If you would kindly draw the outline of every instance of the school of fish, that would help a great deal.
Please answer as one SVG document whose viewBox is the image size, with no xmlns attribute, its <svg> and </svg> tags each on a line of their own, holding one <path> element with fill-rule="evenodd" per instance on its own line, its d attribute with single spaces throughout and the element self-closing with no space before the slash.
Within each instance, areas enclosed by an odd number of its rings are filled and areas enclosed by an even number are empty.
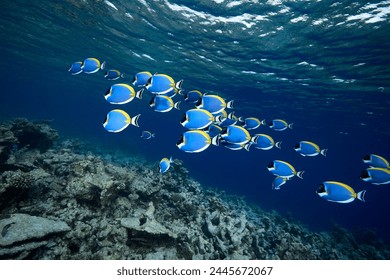
<svg viewBox="0 0 390 280">
<path fill-rule="evenodd" d="M 179 122 L 186 130 L 180 137 L 176 145 L 181 151 L 189 153 L 198 153 L 204 151 L 211 145 L 224 147 L 231 150 L 239 150 L 244 149 L 248 151 L 252 148 L 263 150 L 269 150 L 274 147 L 281 149 L 282 141 L 275 142 L 273 138 L 266 134 L 249 133 L 261 126 L 268 126 L 275 131 L 282 131 L 293 128 L 293 124 L 281 119 L 275 119 L 269 122 L 253 117 L 237 117 L 233 110 L 234 100 L 227 101 L 220 96 L 210 93 L 203 93 L 198 90 L 192 90 L 185 92 L 182 88 L 183 80 L 175 81 L 170 75 L 157 73 L 153 74 L 148 71 L 143 71 L 135 74 L 131 83 L 117 83 L 112 85 L 103 96 L 110 104 L 121 105 L 131 102 L 135 99 L 142 99 L 145 90 L 152 95 L 149 105 L 156 112 L 167 113 L 173 109 L 180 110 L 181 101 L 174 101 L 173 97 L 180 95 L 183 101 L 195 107 L 186 111 Z M 325 181 L 320 184 L 316 192 L 320 197 L 330 202 L 349 203 L 357 199 L 364 202 L 366 190 L 356 191 L 351 187 L 343 182 L 331 181 Z M 367 169 L 361 172 L 360 178 L 364 181 L 377 185 L 384 184 L 390 184 L 390 166 L 388 161 L 381 156 L 374 154 L 369 154 L 362 157 L 363 162 L 369 165 Z M 295 177 L 302 179 L 305 171 L 298 171 L 288 162 L 281 160 L 273 160 L 266 167 L 275 177 L 272 183 L 272 189 L 278 190 L 291 179 Z M 115 133 L 121 132 L 130 125 L 139 127 L 138 121 L 140 114 L 131 116 L 122 109 L 114 109 L 107 113 L 103 126 L 108 132 Z M 78 61 L 71 64 L 68 70 L 73 76 L 81 73 L 92 74 L 105 69 L 106 62 L 101 63 L 97 58 L 87 58 L 82 61 Z M 316 144 L 310 141 L 302 140 L 292 148 L 303 157 L 311 157 L 321 155 L 326 157 L 327 149 L 322 149 Z M 104 78 L 111 81 L 126 78 L 125 74 L 116 69 L 105 70 Z M 171 157 L 162 159 L 159 163 L 159 173 L 166 173 L 174 161 Z M 140 137 L 144 139 L 149 140 L 156 137 L 154 133 L 146 130 L 141 132 Z"/>
</svg>

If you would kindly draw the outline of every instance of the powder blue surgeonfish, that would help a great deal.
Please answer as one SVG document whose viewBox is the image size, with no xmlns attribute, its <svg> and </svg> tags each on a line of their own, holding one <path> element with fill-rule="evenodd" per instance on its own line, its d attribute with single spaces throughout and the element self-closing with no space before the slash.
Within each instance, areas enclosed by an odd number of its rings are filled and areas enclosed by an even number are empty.
<svg viewBox="0 0 390 280">
<path fill-rule="evenodd" d="M 283 178 L 289 179 L 293 177 L 293 176 L 297 176 L 298 178 L 303 179 L 303 175 L 304 171 L 299 171 L 297 172 L 294 167 L 290 164 L 284 161 L 278 160 L 274 160 L 267 165 L 267 169 L 273 174 L 276 176 L 285 177 Z"/>
<path fill-rule="evenodd" d="M 201 109 L 190 109 L 184 114 L 182 119 L 180 123 L 184 127 L 190 130 L 199 129 L 203 129 L 209 126 L 215 119 L 213 115 L 209 112 L 205 110 Z"/>
<path fill-rule="evenodd" d="M 183 134 L 180 138 L 176 145 L 181 150 L 185 152 L 192 153 L 196 153 L 201 152 L 208 148 L 212 142 L 212 140 L 209 135 L 205 132 L 201 130 L 191 130 L 184 133 Z"/>
<path fill-rule="evenodd" d="M 156 96 L 152 98 L 149 104 L 151 108 L 152 108 L 157 112 L 169 112 L 172 108 L 179 109 L 180 101 L 179 101 L 175 103 L 173 101 L 170 97 L 162 95 L 156 95 Z"/>
<path fill-rule="evenodd" d="M 368 164 L 371 166 L 369 167 L 374 167 L 390 169 L 390 165 L 388 161 L 384 158 L 381 156 L 374 154 L 370 154 L 366 155 L 362 158 L 363 162 Z"/>
<path fill-rule="evenodd" d="M 172 89 L 177 92 L 182 89 L 181 88 L 183 81 L 183 80 L 178 81 L 180 82 L 175 82 L 172 77 L 169 76 L 165 74 L 154 74 L 147 82 L 145 86 L 148 91 L 154 94 L 165 94 L 171 91 Z"/>
<path fill-rule="evenodd" d="M 160 163 L 159 164 L 159 171 L 160 173 L 164 173 L 168 171 L 170 167 L 171 163 L 173 163 L 172 157 L 168 158 L 170 159 L 166 158 L 161 159 Z"/>
<path fill-rule="evenodd" d="M 220 135 L 222 139 L 230 143 L 235 144 L 244 144 L 248 143 L 251 139 L 251 137 L 249 133 L 245 128 L 235 125 L 231 125 L 224 129 L 224 130 Z"/>
<path fill-rule="evenodd" d="M 189 103 L 196 103 L 200 100 L 203 95 L 199 90 L 190 90 L 192 91 L 188 91 L 184 96 L 184 100 Z"/>
<path fill-rule="evenodd" d="M 344 203 L 349 203 L 355 200 L 356 198 L 364 202 L 364 197 L 367 190 L 363 190 L 357 193 L 355 192 L 353 188 L 343 183 L 334 181 L 326 181 L 321 184 L 316 192 L 321 197 L 326 200 L 331 202 Z"/>
<path fill-rule="evenodd" d="M 320 154 L 324 156 L 326 156 L 326 153 L 328 149 L 320 149 L 320 147 L 316 144 L 312 142 L 308 141 L 301 141 L 295 145 L 294 150 L 301 154 L 303 156 L 316 156 Z"/>
<path fill-rule="evenodd" d="M 124 74 L 119 71 L 120 70 L 113 69 L 111 70 L 106 71 L 105 75 L 103 76 L 108 80 L 116 80 L 120 78 L 124 78 Z"/>
<path fill-rule="evenodd" d="M 221 112 L 226 108 L 233 108 L 233 100 L 226 103 L 224 99 L 219 96 L 215 95 L 210 95 L 206 94 L 202 96 L 202 98 L 196 103 L 196 107 L 200 109 L 204 109 L 208 111 L 213 114 L 217 114 Z"/>
<path fill-rule="evenodd" d="M 105 120 L 103 124 L 104 128 L 109 132 L 117 133 L 122 131 L 130 125 L 130 124 L 138 127 L 138 120 L 140 116 L 140 114 L 137 115 L 132 118 L 128 115 L 125 111 L 117 109 L 114 109 L 108 113 Z"/>
<path fill-rule="evenodd" d="M 133 81 L 132 84 L 137 87 L 142 87 L 146 85 L 148 81 L 152 76 L 153 75 L 149 72 L 147 71 L 143 71 L 134 75 Z"/>
<path fill-rule="evenodd" d="M 287 178 L 278 176 L 276 177 L 275 178 L 272 183 L 272 189 L 275 190 L 280 190 L 280 187 L 286 183 L 287 182 Z"/>
<path fill-rule="evenodd" d="M 151 133 L 150 131 L 143 131 L 140 136 L 141 138 L 149 140 L 150 139 L 155 137 L 155 133 Z"/>
<path fill-rule="evenodd" d="M 81 66 L 82 71 L 87 74 L 90 74 L 95 73 L 101 69 L 104 69 L 105 65 L 105 62 L 101 63 L 100 62 L 98 59 L 94 58 L 88 58 L 84 60 Z"/>
<path fill-rule="evenodd" d="M 376 185 L 385 184 L 389 184 L 390 182 L 390 169 L 374 167 L 371 167 L 364 171 L 363 170 L 360 177 L 364 182 L 369 182 Z"/>
<path fill-rule="evenodd" d="M 223 128 L 218 125 L 214 124 L 211 124 L 208 128 L 206 132 L 209 134 L 210 138 L 212 138 L 216 136 L 222 132 L 223 130 Z"/>
<path fill-rule="evenodd" d="M 269 127 L 275 130 L 276 131 L 282 131 L 288 128 L 291 129 L 292 129 L 293 125 L 293 123 L 288 124 L 285 120 L 278 119 L 271 120 L 273 121 L 269 123 Z"/>
<path fill-rule="evenodd" d="M 137 92 L 134 91 L 133 87 L 127 84 L 113 84 L 108 90 L 105 95 L 105 98 L 109 103 L 114 104 L 125 104 L 131 101 L 136 97 L 139 99 L 142 99 L 142 93 L 143 91 L 141 90 Z"/>
<path fill-rule="evenodd" d="M 265 125 L 266 123 L 266 121 L 264 120 L 260 121 L 258 118 L 252 117 L 248 117 L 250 118 L 239 118 L 239 121 L 245 123 L 242 126 L 248 130 L 252 130 L 257 128 L 261 125 Z"/>
<path fill-rule="evenodd" d="M 274 146 L 280 149 L 281 149 L 281 145 L 282 141 L 276 142 L 276 144 L 274 140 L 271 136 L 264 134 L 255 134 L 251 139 L 252 144 L 251 146 L 255 147 L 257 149 L 265 150 L 269 150 L 273 148 Z"/>
<path fill-rule="evenodd" d="M 68 70 L 72 75 L 76 75 L 81 73 L 83 70 L 81 68 L 82 62 L 75 62 L 71 64 Z"/>
</svg>

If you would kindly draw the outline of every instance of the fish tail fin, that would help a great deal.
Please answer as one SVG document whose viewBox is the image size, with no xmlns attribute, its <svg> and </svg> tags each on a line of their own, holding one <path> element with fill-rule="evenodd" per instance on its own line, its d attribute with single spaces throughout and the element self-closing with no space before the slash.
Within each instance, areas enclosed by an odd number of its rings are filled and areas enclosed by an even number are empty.
<svg viewBox="0 0 390 280">
<path fill-rule="evenodd" d="M 251 146 L 253 143 L 251 142 L 249 142 L 244 145 L 244 149 L 247 151 L 249 151 Z"/>
<path fill-rule="evenodd" d="M 175 85 L 175 88 L 179 90 L 183 88 L 182 87 L 183 80 L 178 81 Z"/>
<path fill-rule="evenodd" d="M 245 121 L 244 117 L 240 117 L 239 116 L 238 121 L 242 122 L 246 122 Z"/>
<path fill-rule="evenodd" d="M 217 122 L 222 122 L 227 119 L 223 116 L 221 115 L 217 116 L 215 118 L 216 123 Z"/>
<path fill-rule="evenodd" d="M 100 69 L 103 70 L 105 68 L 106 62 L 105 60 L 102 64 L 101 62 Z"/>
<path fill-rule="evenodd" d="M 301 179 L 303 179 L 303 173 L 306 171 L 298 171 L 296 174 L 297 177 Z"/>
<path fill-rule="evenodd" d="M 361 201 L 365 202 L 365 198 L 366 190 L 363 190 L 357 193 L 357 199 L 361 200 Z"/>
<path fill-rule="evenodd" d="M 256 135 L 252 137 L 251 138 L 250 142 L 253 143 L 257 143 L 257 141 L 259 137 L 259 135 Z"/>
<path fill-rule="evenodd" d="M 125 76 L 125 73 L 123 73 L 119 76 L 122 78 L 125 78 L 126 74 Z"/>
<path fill-rule="evenodd" d="M 322 149 L 320 152 L 320 154 L 326 157 L 326 152 L 327 154 L 328 149 Z"/>
<path fill-rule="evenodd" d="M 234 117 L 234 113 L 236 112 L 233 111 L 229 113 L 227 117 L 229 119 L 233 119 Z"/>
<path fill-rule="evenodd" d="M 211 139 L 211 144 L 215 146 L 219 146 L 221 137 L 220 135 L 217 135 Z"/>
<path fill-rule="evenodd" d="M 176 92 L 180 95 L 183 95 L 184 91 L 181 89 L 180 89 Z"/>
<path fill-rule="evenodd" d="M 144 93 L 144 88 L 136 92 L 136 98 L 141 99 L 142 99 L 143 91 Z"/>
<path fill-rule="evenodd" d="M 152 133 L 151 136 L 153 138 L 157 135 L 154 133 Z"/>
<path fill-rule="evenodd" d="M 180 105 L 181 101 L 179 101 L 173 104 L 175 105 L 173 107 L 179 110 L 180 110 Z"/>
<path fill-rule="evenodd" d="M 139 114 L 137 115 L 132 118 L 131 119 L 131 124 L 137 127 L 139 127 L 138 122 L 138 120 L 141 115 L 142 114 Z"/>
<path fill-rule="evenodd" d="M 170 156 L 169 161 L 170 163 L 174 163 L 172 156 Z"/>
<path fill-rule="evenodd" d="M 275 145 L 276 148 L 281 149 L 281 147 L 282 141 L 278 141 L 280 142 L 276 142 Z"/>
<path fill-rule="evenodd" d="M 295 123 L 290 123 L 289 125 L 288 123 L 288 128 L 291 129 L 293 129 L 293 124 Z"/>
<path fill-rule="evenodd" d="M 227 108 L 232 109 L 233 109 L 233 106 L 234 100 L 232 100 L 226 103 Z"/>
<path fill-rule="evenodd" d="M 267 119 L 262 119 L 264 120 L 261 120 L 260 124 L 261 122 L 261 125 L 267 125 L 266 120 Z"/>
</svg>

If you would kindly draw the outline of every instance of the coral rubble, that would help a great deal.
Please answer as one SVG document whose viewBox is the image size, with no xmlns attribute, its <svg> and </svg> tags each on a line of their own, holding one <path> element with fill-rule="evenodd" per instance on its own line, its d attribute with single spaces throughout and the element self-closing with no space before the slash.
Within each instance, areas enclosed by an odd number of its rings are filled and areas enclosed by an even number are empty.
<svg viewBox="0 0 390 280">
<path fill-rule="evenodd" d="M 188 176 L 188 172 L 177 159 L 172 172 L 161 174 L 153 167 L 135 158 L 118 159 L 80 150 L 79 143 L 68 141 L 56 142 L 59 134 L 46 124 L 19 119 L 7 124 L 0 125 L 0 242 L 0 258 L 5 259 L 390 259 L 390 254 L 386 247 L 367 242 L 359 243 L 355 236 L 338 226 L 331 232 L 316 233 L 273 212 L 266 212 L 256 207 L 248 205 L 242 198 L 227 195 L 222 192 L 205 188 Z M 359 240 L 366 240 L 369 233 L 361 233 Z"/>
</svg>

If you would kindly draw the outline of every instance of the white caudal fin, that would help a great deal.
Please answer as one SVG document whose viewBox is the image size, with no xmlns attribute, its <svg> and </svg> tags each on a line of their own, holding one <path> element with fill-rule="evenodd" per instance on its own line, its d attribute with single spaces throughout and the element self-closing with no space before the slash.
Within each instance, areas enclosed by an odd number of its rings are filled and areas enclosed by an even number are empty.
<svg viewBox="0 0 390 280">
<path fill-rule="evenodd" d="M 220 141 L 221 137 L 220 135 L 217 135 L 211 139 L 211 144 L 215 146 L 219 146 Z"/>
<path fill-rule="evenodd" d="M 136 92 L 136 98 L 141 99 L 142 99 L 142 94 L 143 96 L 144 89 L 142 89 Z"/>
<path fill-rule="evenodd" d="M 281 147 L 282 141 L 278 141 L 280 142 L 276 142 L 275 145 L 276 148 L 281 149 Z"/>
<path fill-rule="evenodd" d="M 230 109 L 233 109 L 233 106 L 234 100 L 232 100 L 226 103 L 226 107 Z"/>
<path fill-rule="evenodd" d="M 295 123 L 290 123 L 289 125 L 288 123 L 288 128 L 293 129 L 293 124 Z"/>
<path fill-rule="evenodd" d="M 105 60 L 103 63 L 101 63 L 100 69 L 103 70 L 105 68 L 106 62 Z"/>
<path fill-rule="evenodd" d="M 320 154 L 326 157 L 326 152 L 327 154 L 328 149 L 322 149 L 320 152 Z"/>
<path fill-rule="evenodd" d="M 252 137 L 251 138 L 250 142 L 255 143 L 257 143 L 257 141 L 260 136 L 258 135 L 256 135 Z"/>
<path fill-rule="evenodd" d="M 174 163 L 172 156 L 171 155 L 169 159 L 170 163 Z"/>
<path fill-rule="evenodd" d="M 249 142 L 244 145 L 244 149 L 247 151 L 249 151 L 251 146 L 253 143 L 251 142 Z"/>
<path fill-rule="evenodd" d="M 131 124 L 137 127 L 139 127 L 138 122 L 138 120 L 141 115 L 142 114 L 139 114 L 131 118 Z"/>
<path fill-rule="evenodd" d="M 298 171 L 296 174 L 297 177 L 301 179 L 303 179 L 303 173 L 306 171 Z"/>
<path fill-rule="evenodd" d="M 261 121 L 261 125 L 267 125 L 266 120 L 264 119 L 262 120 Z"/>
<path fill-rule="evenodd" d="M 175 105 L 173 107 L 176 109 L 180 110 L 180 105 L 181 101 L 179 101 L 173 104 Z"/>
<path fill-rule="evenodd" d="M 229 119 L 234 119 L 234 113 L 236 112 L 233 111 L 229 113 L 227 117 Z"/>
<path fill-rule="evenodd" d="M 226 118 L 224 116 L 220 115 L 218 116 L 216 116 L 215 119 L 216 122 L 222 122 L 226 120 Z"/>
<path fill-rule="evenodd" d="M 180 90 L 182 87 L 183 80 L 178 81 L 175 85 L 175 88 Z"/>
<path fill-rule="evenodd" d="M 365 196 L 366 190 L 363 190 L 357 193 L 357 199 L 361 200 L 361 201 L 365 202 Z"/>
</svg>

